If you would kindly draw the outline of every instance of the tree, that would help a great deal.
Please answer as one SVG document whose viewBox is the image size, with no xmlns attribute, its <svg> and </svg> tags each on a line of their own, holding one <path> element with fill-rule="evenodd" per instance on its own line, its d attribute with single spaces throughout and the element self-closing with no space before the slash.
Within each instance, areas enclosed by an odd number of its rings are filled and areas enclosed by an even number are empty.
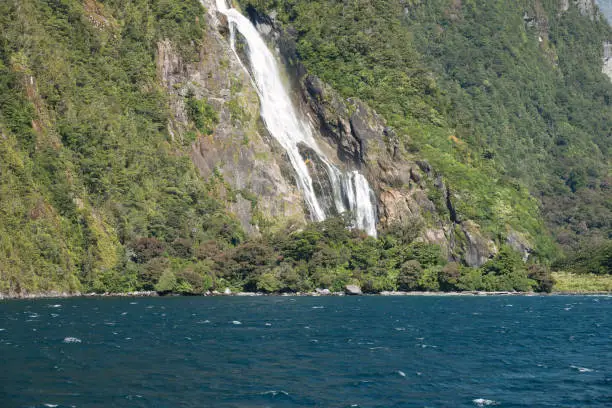
<svg viewBox="0 0 612 408">
<path fill-rule="evenodd" d="M 440 289 L 444 291 L 448 291 L 457 290 L 457 285 L 461 276 L 461 272 L 460 265 L 455 262 L 450 262 L 442 268 L 439 277 Z"/>
<path fill-rule="evenodd" d="M 143 264 L 149 262 L 150 260 L 159 256 L 164 252 L 166 248 L 164 243 L 153 237 L 144 238 L 140 238 L 135 241 L 130 245 L 134 253 L 134 261 Z"/>
<path fill-rule="evenodd" d="M 261 275 L 257 280 L 256 286 L 258 291 L 262 291 L 268 293 L 272 293 L 277 292 L 281 289 L 283 285 L 279 279 L 271 272 L 268 272 Z"/>
<path fill-rule="evenodd" d="M 177 286 L 177 279 L 175 273 L 170 270 L 165 270 L 161 276 L 158 283 L 154 286 L 156 291 L 162 293 L 168 293 L 174 291 Z"/>
<path fill-rule="evenodd" d="M 538 292 L 543 292 L 550 293 L 555 283 L 549 268 L 543 265 L 533 264 L 528 266 L 528 277 L 536 282 L 535 290 Z"/>
<path fill-rule="evenodd" d="M 421 276 L 423 271 L 421 265 L 418 261 L 414 260 L 410 260 L 402 264 L 399 274 L 397 278 L 397 285 L 399 290 L 406 291 L 411 291 L 419 289 L 419 279 Z"/>
</svg>

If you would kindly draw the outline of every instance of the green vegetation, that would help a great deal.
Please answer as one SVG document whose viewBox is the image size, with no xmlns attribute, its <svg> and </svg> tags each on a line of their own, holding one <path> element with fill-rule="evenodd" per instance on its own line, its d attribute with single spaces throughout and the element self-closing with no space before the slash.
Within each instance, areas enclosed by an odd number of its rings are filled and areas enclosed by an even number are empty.
<svg viewBox="0 0 612 408">
<path fill-rule="evenodd" d="M 210 185 L 200 179 L 183 147 L 173 142 L 166 131 L 170 113 L 168 96 L 158 83 L 155 60 L 157 42 L 166 39 L 172 41 L 186 58 L 197 56 L 203 34 L 204 11 L 198 1 L 79 1 L 75 0 L 23 1 L 11 0 L 0 3 L 0 292 L 67 290 L 125 291 L 143 287 L 191 291 L 206 287 L 205 266 L 185 260 L 200 242 L 214 240 L 221 246 L 234 244 L 244 238 L 238 222 L 227 215 L 222 204 L 213 198 Z M 186 101 L 195 126 L 203 132 L 210 132 L 215 123 L 216 114 L 207 103 L 190 98 Z M 164 258 L 151 257 L 157 251 L 163 251 Z M 147 240 L 154 240 L 159 244 L 147 246 Z"/>
<path fill-rule="evenodd" d="M 237 219 L 226 212 L 224 200 L 233 201 L 239 193 L 256 207 L 258 199 L 247 191 L 233 191 L 217 172 L 208 181 L 200 178 L 190 159 L 188 145 L 200 134 L 212 134 L 220 119 L 212 105 L 190 93 L 184 99 L 190 126 L 183 142 L 167 133 L 171 118 L 170 97 L 157 78 L 156 54 L 159 41 L 170 41 L 186 61 L 198 60 L 207 18 L 198 0 L 9 0 L 0 3 L 0 292 L 75 291 L 120 292 L 136 290 L 197 294 L 219 288 L 267 292 L 312 290 L 318 287 L 340 290 L 347 284 L 358 283 L 367 294 L 388 290 L 551 290 L 553 282 L 548 265 L 557 255 L 538 208 L 542 210 L 558 241 L 572 251 L 554 265 L 560 268 L 601 275 L 610 272 L 610 121 L 611 85 L 597 72 L 598 44 L 611 31 L 607 25 L 579 16 L 574 9 L 562 16 L 553 11 L 553 0 L 542 3 L 550 22 L 545 44 L 538 43 L 536 28 L 526 26 L 521 15 L 531 2 L 467 2 L 455 13 L 449 1 L 410 1 L 405 7 L 391 0 L 340 2 L 328 0 L 300 1 L 244 1 L 267 10 L 274 6 L 283 22 L 296 28 L 297 51 L 306 67 L 345 95 L 361 98 L 381 113 L 402 137 L 408 152 L 433 164 L 453 193 L 458 219 L 471 219 L 502 243 L 509 227 L 537 243 L 532 264 L 526 265 L 514 251 L 503 245 L 497 256 L 476 270 L 447 260 L 439 247 L 418 241 L 420 225 L 390 228 L 375 239 L 347 228 L 344 218 L 306 225 L 265 228 L 262 237 L 247 239 Z M 232 124 L 238 128 L 250 115 L 234 96 L 228 103 Z M 558 275 L 559 288 L 569 287 L 568 275 Z"/>
<path fill-rule="evenodd" d="M 612 275 L 575 274 L 564 272 L 554 272 L 552 275 L 555 281 L 554 289 L 556 292 L 569 293 L 612 292 Z"/>
<path fill-rule="evenodd" d="M 217 113 L 212 106 L 205 100 L 195 98 L 193 94 L 189 94 L 186 101 L 187 111 L 190 119 L 198 130 L 204 134 L 209 135 L 213 133 L 215 127 L 219 121 Z"/>
<path fill-rule="evenodd" d="M 286 291 L 291 292 L 311 291 L 317 288 L 328 288 L 333 291 L 342 291 L 346 284 L 359 284 L 366 293 L 377 293 L 381 291 L 406 290 L 434 291 L 447 290 L 529 291 L 533 290 L 550 291 L 553 284 L 548 269 L 540 265 L 527 265 L 511 250 L 505 247 L 496 257 L 479 269 L 466 268 L 455 263 L 449 263 L 442 257 L 438 246 L 413 240 L 405 241 L 402 235 L 392 231 L 385 232 L 379 239 L 371 238 L 359 231 L 350 230 L 345 219 L 335 218 L 319 223 L 311 223 L 303 229 L 296 230 L 291 228 L 223 250 L 213 242 L 208 242 L 196 251 L 198 260 L 209 266 L 208 272 L 212 282 L 212 288 L 221 289 L 228 287 L 238 290 L 270 292 Z"/>
<path fill-rule="evenodd" d="M 294 28 L 297 56 L 307 69 L 348 97 L 358 97 L 375 108 L 402 137 L 407 149 L 417 157 L 425 157 L 444 177 L 454 193 L 458 219 L 473 219 L 494 236 L 503 237 L 508 226 L 525 234 L 536 246 L 535 256 L 550 261 L 559 255 L 549 238 L 547 229 L 570 256 L 575 250 L 612 237 L 612 192 L 610 188 L 612 128 L 612 84 L 601 72 L 601 44 L 612 37 L 612 31 L 607 23 L 581 15 L 573 3 L 565 14 L 559 11 L 559 2 L 552 0 L 490 1 L 486 0 L 467 1 L 443 0 L 398 2 L 390 0 L 340 2 L 332 0 L 295 1 L 285 0 L 242 0 L 243 6 L 265 12 L 275 10 L 280 23 Z"/>
<path fill-rule="evenodd" d="M 582 274 L 596 274 L 600 275 L 607 274 L 612 274 L 612 241 L 608 240 L 603 242 L 590 244 L 590 245 L 580 248 L 570 256 L 555 263 L 555 269 L 567 270 Z"/>
</svg>

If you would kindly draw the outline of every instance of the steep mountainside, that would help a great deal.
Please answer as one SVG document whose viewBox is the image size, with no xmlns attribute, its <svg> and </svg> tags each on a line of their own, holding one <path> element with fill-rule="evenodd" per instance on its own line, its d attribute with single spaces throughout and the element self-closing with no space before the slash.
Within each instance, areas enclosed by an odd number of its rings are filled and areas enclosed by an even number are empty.
<svg viewBox="0 0 612 408">
<path fill-rule="evenodd" d="M 454 203 L 460 218 L 470 218 L 489 229 L 494 235 L 505 234 L 498 227 L 507 205 L 511 209 L 507 217 L 519 219 L 512 227 L 529 231 L 530 217 L 516 212 L 522 207 L 516 200 L 524 186 L 538 202 L 547 224 L 559 243 L 568 251 L 609 244 L 612 228 L 612 192 L 610 188 L 612 131 L 611 80 L 602 74 L 602 46 L 612 38 L 612 30 L 599 13 L 593 1 L 462 2 L 449 0 L 401 2 L 386 1 L 342 3 L 331 1 L 301 2 L 252 0 L 243 2 L 253 17 L 262 12 L 268 13 L 295 43 L 295 55 L 310 72 L 340 91 L 343 96 L 361 98 L 377 110 L 395 130 L 407 150 L 428 159 L 455 192 Z M 507 186 L 517 190 L 502 193 Z M 497 204 L 488 200 L 498 197 Z"/>
<path fill-rule="evenodd" d="M 192 115 L 203 125 L 193 127 L 179 137 L 172 133 L 172 98 L 156 77 L 156 43 L 166 38 L 173 42 L 178 54 L 186 60 L 198 60 L 204 39 L 205 27 L 201 6 L 198 2 L 94 1 L 20 1 L 0 2 L 0 291 L 14 292 L 51 290 L 112 289 L 112 285 L 133 287 L 138 273 L 129 267 L 140 238 L 153 237 L 168 244 L 167 251 L 177 254 L 191 249 L 192 242 L 208 239 L 231 242 L 244 236 L 237 221 L 225 213 L 224 206 L 210 192 L 219 182 L 215 179 L 206 180 L 199 177 L 188 157 L 191 142 L 220 115 L 205 104 L 193 103 Z"/>
<path fill-rule="evenodd" d="M 560 255 L 551 235 L 568 250 L 609 248 L 611 221 L 610 163 L 612 83 L 602 73 L 602 44 L 612 39 L 611 31 L 590 1 L 463 2 L 458 0 L 412 1 L 241 1 L 244 9 L 287 68 L 286 79 L 299 113 L 312 127 L 317 146 L 340 172 L 364 174 L 371 187 L 378 220 L 378 240 L 346 228 L 354 214 L 334 217 L 330 167 L 304 145 L 299 150 L 329 221 L 304 226 L 312 217 L 289 156 L 260 119 L 260 94 L 249 74 L 247 43 L 238 35 L 236 53 L 231 49 L 229 21 L 210 0 L 10 0 L 0 3 L 0 292 L 156 290 L 195 293 L 226 287 L 255 290 L 310 290 L 316 287 L 340 288 L 347 283 L 358 283 L 371 291 L 402 289 L 551 289 L 546 266 Z M 603 271 L 606 259 L 581 253 L 574 259 L 588 270 Z"/>
</svg>

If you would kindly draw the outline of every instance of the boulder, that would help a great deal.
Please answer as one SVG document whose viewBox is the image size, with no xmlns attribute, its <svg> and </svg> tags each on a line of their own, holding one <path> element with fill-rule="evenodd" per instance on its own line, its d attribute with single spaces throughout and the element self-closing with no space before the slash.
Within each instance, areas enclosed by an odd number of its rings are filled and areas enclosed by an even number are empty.
<svg viewBox="0 0 612 408">
<path fill-rule="evenodd" d="M 357 285 L 346 285 L 345 288 L 345 293 L 348 295 L 361 295 L 363 294 L 361 288 Z"/>
<path fill-rule="evenodd" d="M 224 294 L 227 295 L 231 295 L 232 293 L 231 289 L 227 288 L 224 290 Z"/>
<path fill-rule="evenodd" d="M 323 289 L 317 288 L 315 292 L 320 295 L 331 295 L 331 291 L 328 289 Z"/>
</svg>

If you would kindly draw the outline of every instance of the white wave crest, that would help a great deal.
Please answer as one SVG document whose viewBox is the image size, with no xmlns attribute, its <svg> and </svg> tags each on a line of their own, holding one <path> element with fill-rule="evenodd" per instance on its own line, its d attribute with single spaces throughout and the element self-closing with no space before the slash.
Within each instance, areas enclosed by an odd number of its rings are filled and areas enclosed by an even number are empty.
<svg viewBox="0 0 612 408">
<path fill-rule="evenodd" d="M 267 391 L 260 394 L 263 395 L 271 395 L 274 397 L 280 394 L 282 395 L 289 396 L 289 393 L 285 391 L 281 390 L 277 391 L 278 390 L 269 390 L 271 391 Z"/>
<path fill-rule="evenodd" d="M 499 403 L 493 400 L 486 399 L 482 398 L 477 398 L 479 399 L 474 399 L 473 402 L 476 406 L 480 407 L 489 406 L 499 405 Z"/>
<path fill-rule="evenodd" d="M 63 343 L 69 344 L 72 343 L 81 343 L 82 341 L 81 339 L 74 337 L 66 337 L 63 341 Z"/>
<path fill-rule="evenodd" d="M 595 370 L 587 368 L 583 367 L 579 367 L 574 365 L 571 365 L 570 367 L 580 372 L 581 373 L 592 372 Z"/>
</svg>

